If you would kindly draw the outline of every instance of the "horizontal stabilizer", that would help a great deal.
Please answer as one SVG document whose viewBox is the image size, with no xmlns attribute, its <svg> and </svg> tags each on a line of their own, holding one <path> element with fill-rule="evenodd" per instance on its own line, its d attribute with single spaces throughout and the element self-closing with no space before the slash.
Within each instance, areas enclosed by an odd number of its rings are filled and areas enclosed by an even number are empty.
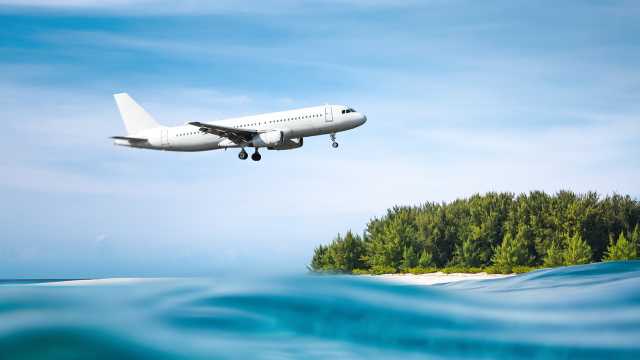
<svg viewBox="0 0 640 360">
<path fill-rule="evenodd" d="M 126 140 L 130 142 L 136 143 L 141 142 L 148 142 L 148 139 L 144 138 L 140 138 L 121 136 L 113 136 L 112 139 L 119 140 Z"/>
</svg>

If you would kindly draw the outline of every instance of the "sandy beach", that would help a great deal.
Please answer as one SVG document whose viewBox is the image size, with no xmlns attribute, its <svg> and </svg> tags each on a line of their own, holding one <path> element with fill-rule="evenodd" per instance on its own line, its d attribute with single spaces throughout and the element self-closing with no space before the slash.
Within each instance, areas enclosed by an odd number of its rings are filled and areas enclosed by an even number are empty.
<svg viewBox="0 0 640 360">
<path fill-rule="evenodd" d="M 471 280 L 484 280 L 495 279 L 514 276 L 514 274 L 505 275 L 499 274 L 488 274 L 484 272 L 480 273 L 454 273 L 448 274 L 441 272 L 434 272 L 436 273 L 418 274 L 393 274 L 371 275 L 362 275 L 365 276 L 369 276 L 386 281 L 406 284 L 409 285 L 430 285 L 462 281 Z"/>
</svg>

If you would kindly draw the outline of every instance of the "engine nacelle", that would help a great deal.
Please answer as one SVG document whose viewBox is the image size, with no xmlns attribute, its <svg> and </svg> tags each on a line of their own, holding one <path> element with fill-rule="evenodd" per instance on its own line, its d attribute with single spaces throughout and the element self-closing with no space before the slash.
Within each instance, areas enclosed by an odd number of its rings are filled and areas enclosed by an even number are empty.
<svg viewBox="0 0 640 360">
<path fill-rule="evenodd" d="M 275 147 L 283 144 L 284 140 L 284 136 L 282 131 L 273 130 L 275 131 L 268 131 L 270 132 L 261 133 L 255 136 L 252 141 L 253 145 L 257 147 Z"/>
<path fill-rule="evenodd" d="M 276 146 L 272 147 L 268 147 L 269 150 L 288 150 L 298 148 L 303 146 L 303 138 L 301 137 L 299 138 L 294 138 L 286 140 L 283 144 Z"/>
</svg>

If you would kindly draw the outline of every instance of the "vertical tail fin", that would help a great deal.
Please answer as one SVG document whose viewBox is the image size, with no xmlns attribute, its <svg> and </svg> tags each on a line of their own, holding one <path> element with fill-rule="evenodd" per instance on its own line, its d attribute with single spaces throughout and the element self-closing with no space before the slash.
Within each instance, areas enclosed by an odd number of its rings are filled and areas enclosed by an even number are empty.
<svg viewBox="0 0 640 360">
<path fill-rule="evenodd" d="M 122 119 L 128 134 L 132 135 L 144 130 L 161 126 L 149 114 L 126 93 L 113 94 Z"/>
</svg>

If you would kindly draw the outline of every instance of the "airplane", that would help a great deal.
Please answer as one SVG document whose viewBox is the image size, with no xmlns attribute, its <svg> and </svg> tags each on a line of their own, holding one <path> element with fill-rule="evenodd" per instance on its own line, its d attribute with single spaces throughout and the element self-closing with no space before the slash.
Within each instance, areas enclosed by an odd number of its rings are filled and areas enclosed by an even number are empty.
<svg viewBox="0 0 640 360">
<path fill-rule="evenodd" d="M 288 150 L 302 147 L 305 137 L 329 134 L 333 148 L 337 148 L 336 133 L 352 129 L 365 123 L 368 119 L 365 115 L 347 106 L 341 105 L 328 105 L 303 108 L 279 112 L 232 118 L 210 122 L 189 122 L 181 126 L 162 126 L 126 93 L 113 94 L 127 132 L 126 136 L 111 136 L 115 145 L 147 149 L 188 152 L 235 148 L 240 148 L 239 159 L 244 160 L 249 156 L 244 148 L 253 147 L 252 161 L 261 161 L 260 147 L 270 150 Z"/>
</svg>

